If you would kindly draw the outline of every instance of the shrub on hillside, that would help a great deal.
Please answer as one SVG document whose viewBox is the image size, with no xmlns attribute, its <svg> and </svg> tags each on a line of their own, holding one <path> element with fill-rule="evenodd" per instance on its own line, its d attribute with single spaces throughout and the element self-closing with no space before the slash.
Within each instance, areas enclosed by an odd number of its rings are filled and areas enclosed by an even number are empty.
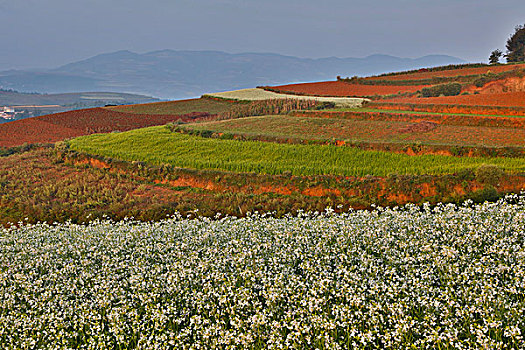
<svg viewBox="0 0 525 350">
<path fill-rule="evenodd" d="M 485 164 L 477 168 L 475 172 L 475 177 L 477 181 L 483 184 L 486 184 L 494 186 L 497 185 L 505 174 L 504 170 L 495 165 L 489 164 Z"/>
<path fill-rule="evenodd" d="M 9 156 L 15 154 L 27 152 L 38 148 L 49 148 L 53 146 L 50 144 L 37 144 L 39 143 L 32 144 L 24 143 L 23 145 L 11 147 L 0 147 L 0 158 Z"/>
<path fill-rule="evenodd" d="M 451 83 L 447 84 L 443 84 L 421 89 L 422 97 L 438 97 L 442 95 L 447 96 L 455 96 L 460 94 L 461 92 L 462 85 L 458 83 Z"/>
<path fill-rule="evenodd" d="M 473 192 L 472 197 L 473 202 L 478 203 L 488 202 L 492 202 L 496 201 L 503 196 L 503 195 L 498 192 L 492 185 L 488 185 L 488 186 L 484 188 L 477 191 Z"/>
<path fill-rule="evenodd" d="M 481 88 L 482 87 L 488 83 L 490 82 L 498 79 L 498 75 L 495 74 L 490 72 L 486 72 L 488 73 L 482 75 L 474 81 L 474 85 Z"/>
<path fill-rule="evenodd" d="M 313 109 L 317 110 L 332 109 L 336 107 L 336 105 L 334 102 L 326 101 L 327 102 L 322 102 L 317 104 Z"/>
</svg>

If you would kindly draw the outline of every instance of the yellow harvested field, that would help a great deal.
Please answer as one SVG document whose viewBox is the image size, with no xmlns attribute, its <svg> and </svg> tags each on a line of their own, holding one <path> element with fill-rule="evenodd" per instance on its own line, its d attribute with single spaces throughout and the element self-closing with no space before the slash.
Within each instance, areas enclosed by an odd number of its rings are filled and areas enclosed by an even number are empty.
<svg viewBox="0 0 525 350">
<path fill-rule="evenodd" d="M 284 94 L 277 93 L 257 88 L 252 88 L 250 89 L 246 89 L 231 91 L 207 94 L 205 96 L 229 99 L 238 100 L 247 100 L 251 101 L 260 100 L 285 99 L 291 99 L 314 100 L 322 102 L 332 102 L 341 107 L 361 107 L 363 103 L 369 99 L 359 98 L 350 98 L 328 97 L 307 96 Z"/>
</svg>

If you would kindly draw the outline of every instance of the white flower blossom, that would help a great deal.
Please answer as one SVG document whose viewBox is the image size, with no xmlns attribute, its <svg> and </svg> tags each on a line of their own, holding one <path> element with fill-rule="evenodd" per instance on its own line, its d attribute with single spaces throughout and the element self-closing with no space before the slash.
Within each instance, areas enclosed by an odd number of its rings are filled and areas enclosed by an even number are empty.
<svg viewBox="0 0 525 350">
<path fill-rule="evenodd" d="M 372 211 L 306 213 L 278 218 L 256 212 L 244 218 L 221 217 L 189 220 L 177 215 L 164 221 L 142 223 L 130 219 L 119 222 L 104 220 L 85 225 L 44 223 L 0 229 L 0 349 L 109 349 L 395 349 L 525 349 L 525 197 L 513 195 L 496 203 L 428 206 L 407 205 L 403 208 L 378 208 Z"/>
</svg>

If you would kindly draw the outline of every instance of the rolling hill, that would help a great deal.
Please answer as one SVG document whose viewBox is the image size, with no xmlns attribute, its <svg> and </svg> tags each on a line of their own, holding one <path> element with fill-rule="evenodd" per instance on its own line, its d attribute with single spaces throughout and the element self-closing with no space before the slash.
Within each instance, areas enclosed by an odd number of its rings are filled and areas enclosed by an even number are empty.
<svg viewBox="0 0 525 350">
<path fill-rule="evenodd" d="M 0 147 L 11 147 L 36 143 L 53 143 L 65 139 L 95 133 L 102 133 L 131 130 L 148 126 L 161 125 L 171 122 L 180 121 L 187 122 L 202 119 L 209 119 L 211 114 L 205 111 L 210 111 L 214 114 L 222 111 L 226 111 L 234 105 L 234 103 L 207 99 L 203 100 L 186 100 L 167 103 L 155 103 L 148 105 L 152 108 L 158 105 L 163 106 L 164 114 L 156 113 L 146 114 L 125 112 L 130 106 L 124 107 L 124 112 L 111 108 L 97 108 L 76 110 L 60 113 L 46 115 L 14 121 L 0 125 Z M 168 110 L 166 105 L 172 106 Z"/>
</svg>

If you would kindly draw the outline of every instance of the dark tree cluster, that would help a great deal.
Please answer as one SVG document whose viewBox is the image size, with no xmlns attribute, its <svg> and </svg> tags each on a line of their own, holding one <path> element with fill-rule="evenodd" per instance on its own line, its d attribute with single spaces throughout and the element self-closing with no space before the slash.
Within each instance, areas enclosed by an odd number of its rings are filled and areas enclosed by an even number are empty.
<svg viewBox="0 0 525 350">
<path fill-rule="evenodd" d="M 507 41 L 506 46 L 507 52 L 504 56 L 501 50 L 494 50 L 491 54 L 489 58 L 489 64 L 497 64 L 502 56 L 505 57 L 508 63 L 525 62 L 525 25 L 519 25 L 515 27 L 515 31 Z"/>
<path fill-rule="evenodd" d="M 489 58 L 489 63 L 491 64 L 495 64 L 499 63 L 499 61 L 503 53 L 501 50 L 497 49 L 492 52 Z"/>
<path fill-rule="evenodd" d="M 507 51 L 506 58 L 508 62 L 521 62 L 525 61 L 525 25 L 520 25 L 515 28 L 515 32 L 508 40 L 506 45 Z"/>
</svg>

